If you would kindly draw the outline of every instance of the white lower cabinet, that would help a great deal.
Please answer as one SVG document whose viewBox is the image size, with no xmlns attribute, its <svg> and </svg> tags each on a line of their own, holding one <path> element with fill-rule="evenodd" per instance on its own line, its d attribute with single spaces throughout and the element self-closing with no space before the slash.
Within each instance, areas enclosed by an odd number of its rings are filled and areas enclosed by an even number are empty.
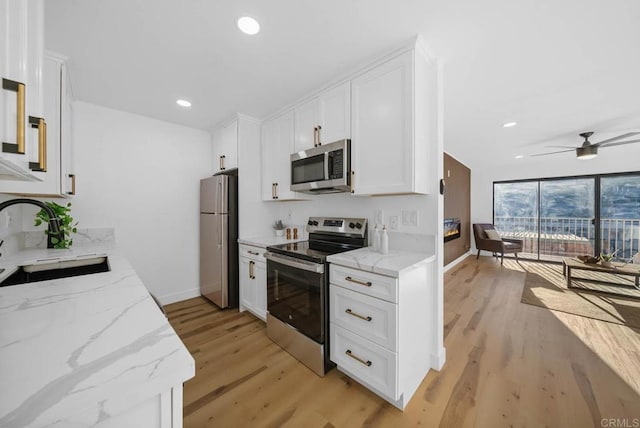
<svg viewBox="0 0 640 428">
<path fill-rule="evenodd" d="M 266 260 L 263 255 L 265 249 L 257 247 L 242 244 L 239 246 L 240 276 L 239 274 L 240 308 L 240 312 L 248 310 L 255 315 L 266 322 L 267 301 L 266 293 Z"/>
<path fill-rule="evenodd" d="M 397 278 L 334 264 L 330 264 L 330 348 L 331 360 L 336 363 L 339 370 L 347 374 L 398 408 L 403 410 L 432 366 L 436 352 L 433 337 L 431 294 L 432 284 L 432 262 L 425 262 L 399 273 Z"/>
</svg>

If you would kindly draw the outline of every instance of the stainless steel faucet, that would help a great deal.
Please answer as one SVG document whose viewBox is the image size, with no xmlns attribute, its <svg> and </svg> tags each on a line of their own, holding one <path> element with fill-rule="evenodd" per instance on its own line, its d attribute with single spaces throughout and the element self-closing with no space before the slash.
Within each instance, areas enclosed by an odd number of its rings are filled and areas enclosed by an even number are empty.
<svg viewBox="0 0 640 428">
<path fill-rule="evenodd" d="M 47 248 L 54 248 L 54 244 L 51 242 L 51 238 L 55 237 L 62 241 L 63 238 L 61 230 L 59 220 L 53 210 L 43 202 L 37 200 L 22 198 L 18 198 L 5 201 L 0 204 L 0 212 L 10 206 L 18 204 L 29 204 L 38 206 L 46 212 L 49 218 Z"/>
</svg>

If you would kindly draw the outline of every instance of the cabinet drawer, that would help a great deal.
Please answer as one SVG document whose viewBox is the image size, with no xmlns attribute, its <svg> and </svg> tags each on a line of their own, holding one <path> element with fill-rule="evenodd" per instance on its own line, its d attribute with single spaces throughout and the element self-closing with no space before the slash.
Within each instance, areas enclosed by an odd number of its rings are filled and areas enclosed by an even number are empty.
<svg viewBox="0 0 640 428">
<path fill-rule="evenodd" d="M 252 260 L 260 262 L 267 262 L 263 255 L 266 250 L 263 248 L 258 247 L 244 244 L 239 244 L 239 257 L 246 257 Z"/>
<path fill-rule="evenodd" d="M 389 277 L 342 266 L 331 264 L 330 269 L 330 283 L 371 296 L 380 298 L 393 303 L 397 303 L 397 279 Z"/>
<path fill-rule="evenodd" d="M 397 354 L 381 347 L 331 322 L 330 328 L 331 334 L 331 360 L 336 363 L 338 367 L 366 386 L 373 388 L 392 399 L 397 401 Z"/>
<path fill-rule="evenodd" d="M 335 285 L 330 285 L 330 321 L 342 327 L 394 352 L 397 352 L 396 332 L 397 324 L 397 305 L 383 300 L 358 293 Z"/>
</svg>

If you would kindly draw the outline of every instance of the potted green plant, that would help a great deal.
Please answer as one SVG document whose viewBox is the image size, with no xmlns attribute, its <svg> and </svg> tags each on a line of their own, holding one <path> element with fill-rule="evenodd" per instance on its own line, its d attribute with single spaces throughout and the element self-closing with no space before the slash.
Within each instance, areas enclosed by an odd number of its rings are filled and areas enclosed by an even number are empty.
<svg viewBox="0 0 640 428">
<path fill-rule="evenodd" d="M 612 262 L 616 253 L 617 253 L 617 250 L 612 253 L 601 252 L 600 257 L 601 262 L 600 262 L 602 266 L 608 267 L 612 267 Z"/>
<path fill-rule="evenodd" d="M 49 243 L 53 244 L 53 248 L 57 248 L 61 249 L 68 248 L 73 244 L 73 239 L 70 237 L 72 233 L 77 233 L 77 227 L 78 222 L 74 223 L 74 219 L 70 215 L 71 205 L 70 201 L 66 206 L 60 205 L 54 202 L 45 202 L 45 204 L 51 208 L 59 220 L 61 235 L 61 237 L 51 236 L 50 237 L 48 229 L 44 229 Z M 40 210 L 36 215 L 34 226 L 39 226 L 42 224 L 48 224 L 50 219 L 48 214 L 44 210 Z"/>
</svg>

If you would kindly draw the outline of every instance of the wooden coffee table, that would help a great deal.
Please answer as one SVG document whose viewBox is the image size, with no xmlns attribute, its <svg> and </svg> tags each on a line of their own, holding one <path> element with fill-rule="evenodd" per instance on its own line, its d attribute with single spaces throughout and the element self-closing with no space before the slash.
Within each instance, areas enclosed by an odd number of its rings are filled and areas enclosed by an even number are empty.
<svg viewBox="0 0 640 428">
<path fill-rule="evenodd" d="M 640 290 L 640 265 L 614 262 L 611 267 L 605 267 L 598 263 L 586 263 L 574 258 L 563 258 L 562 264 L 563 268 L 563 276 L 565 276 L 567 280 L 567 288 L 581 288 L 571 286 L 572 274 L 572 270 L 580 270 L 589 271 L 619 275 L 625 275 L 634 277 L 635 286 L 611 282 L 599 281 L 595 281 L 612 285 L 624 287 L 633 288 Z M 579 279 L 583 280 L 586 278 L 581 278 Z"/>
</svg>

